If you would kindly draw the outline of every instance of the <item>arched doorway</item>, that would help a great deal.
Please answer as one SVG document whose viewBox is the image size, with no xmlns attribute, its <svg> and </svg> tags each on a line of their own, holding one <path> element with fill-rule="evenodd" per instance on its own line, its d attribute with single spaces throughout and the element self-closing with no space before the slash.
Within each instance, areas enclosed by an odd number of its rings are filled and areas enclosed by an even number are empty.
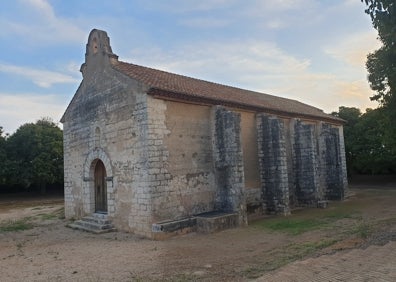
<svg viewBox="0 0 396 282">
<path fill-rule="evenodd" d="M 106 170 L 104 165 L 102 161 L 101 160 L 97 160 L 94 171 L 95 203 L 95 212 L 103 213 L 107 213 L 107 195 L 106 174 Z"/>
</svg>

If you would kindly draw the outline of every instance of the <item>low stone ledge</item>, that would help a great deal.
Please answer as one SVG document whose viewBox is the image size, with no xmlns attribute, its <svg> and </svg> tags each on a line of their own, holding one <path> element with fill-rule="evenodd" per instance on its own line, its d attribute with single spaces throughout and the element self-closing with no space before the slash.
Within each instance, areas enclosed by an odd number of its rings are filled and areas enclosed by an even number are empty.
<svg viewBox="0 0 396 282">
<path fill-rule="evenodd" d="M 324 200 L 321 200 L 317 202 L 317 206 L 318 208 L 322 208 L 323 209 L 328 207 L 328 201 Z"/>
<path fill-rule="evenodd" d="M 152 224 L 152 232 L 174 232 L 182 229 L 191 227 L 196 226 L 196 219 L 194 218 L 185 218 L 183 219 L 170 221 L 166 221 Z"/>
<path fill-rule="evenodd" d="M 234 228 L 239 226 L 239 217 L 238 213 L 217 212 L 211 212 L 200 214 L 195 216 L 197 221 L 197 232 L 202 233 L 212 233 L 227 229 Z"/>
<path fill-rule="evenodd" d="M 239 214 L 232 212 L 213 211 L 210 212 L 199 214 L 192 217 L 169 221 L 160 222 L 152 224 L 152 238 L 156 240 L 163 240 L 177 235 L 186 234 L 191 232 L 206 233 L 212 233 L 227 229 L 234 228 L 239 226 Z"/>
<path fill-rule="evenodd" d="M 174 236 L 190 233 L 196 231 L 196 218 L 185 218 L 178 220 L 170 221 L 166 221 L 152 224 L 152 230 L 151 235 L 152 239 L 157 240 L 164 240 Z"/>
</svg>

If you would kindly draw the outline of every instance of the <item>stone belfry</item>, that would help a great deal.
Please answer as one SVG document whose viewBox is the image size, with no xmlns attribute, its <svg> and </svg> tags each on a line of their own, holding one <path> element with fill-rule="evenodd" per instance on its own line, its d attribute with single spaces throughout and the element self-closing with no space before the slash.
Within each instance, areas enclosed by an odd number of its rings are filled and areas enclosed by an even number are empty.
<svg viewBox="0 0 396 282">
<path fill-rule="evenodd" d="M 114 63 L 118 61 L 118 56 L 112 52 L 112 49 L 110 43 L 110 39 L 105 31 L 94 29 L 90 33 L 88 38 L 88 42 L 86 45 L 85 62 L 81 66 L 80 70 L 82 73 L 83 77 L 85 77 L 85 74 L 94 70 L 99 68 L 101 64 L 105 64 Z"/>
</svg>

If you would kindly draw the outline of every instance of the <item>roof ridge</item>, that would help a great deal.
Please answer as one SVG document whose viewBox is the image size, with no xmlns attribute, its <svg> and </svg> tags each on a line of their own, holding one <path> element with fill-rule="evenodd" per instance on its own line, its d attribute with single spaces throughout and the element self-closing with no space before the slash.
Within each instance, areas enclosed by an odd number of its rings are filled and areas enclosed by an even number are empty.
<svg viewBox="0 0 396 282">
<path fill-rule="evenodd" d="M 192 79 L 198 81 L 217 85 L 219 86 L 233 88 L 237 90 L 247 91 L 259 94 L 262 94 L 276 97 L 283 98 L 278 96 L 266 93 L 253 90 L 245 89 L 235 86 L 225 84 L 207 80 L 190 76 L 177 73 L 169 71 L 158 69 L 151 67 L 136 64 L 118 60 L 115 64 L 120 63 L 124 64 L 131 65 L 147 69 L 157 72 L 166 73 L 166 74 L 179 76 L 185 78 Z M 284 98 L 285 99 L 293 100 L 294 99 Z"/>
<path fill-rule="evenodd" d="M 257 90 L 246 89 L 239 87 L 225 84 L 207 80 L 190 76 L 177 73 L 169 71 L 158 69 L 151 67 L 141 65 L 118 60 L 115 64 L 119 63 L 129 65 L 136 66 L 142 68 L 148 69 L 152 71 L 159 72 L 171 75 L 179 76 L 179 77 L 191 79 L 197 81 L 208 83 L 216 85 L 223 87 L 232 88 L 236 90 L 246 91 L 257 94 L 262 95 L 267 95 L 269 96 L 296 102 L 305 105 L 315 108 L 323 112 L 323 110 L 319 108 L 312 106 L 297 100 L 296 99 L 288 98 L 267 93 L 263 92 L 260 92 Z"/>
</svg>

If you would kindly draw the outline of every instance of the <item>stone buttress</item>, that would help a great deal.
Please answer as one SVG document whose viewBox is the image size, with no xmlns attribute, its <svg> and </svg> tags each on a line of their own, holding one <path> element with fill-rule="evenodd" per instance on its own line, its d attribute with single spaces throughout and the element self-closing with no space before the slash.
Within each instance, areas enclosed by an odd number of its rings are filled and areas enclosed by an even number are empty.
<svg viewBox="0 0 396 282">
<path fill-rule="evenodd" d="M 246 209 L 246 203 L 244 193 L 244 175 L 242 151 L 240 136 L 240 115 L 221 106 L 215 106 L 213 109 L 213 150 L 217 184 L 216 209 L 228 212 L 238 212 L 240 224 L 247 224 Z"/>
<path fill-rule="evenodd" d="M 263 114 L 259 114 L 256 116 L 258 136 L 260 173 L 261 177 L 263 202 L 266 211 L 272 213 L 290 214 L 289 203 L 289 193 L 288 180 L 287 161 L 284 122 L 281 119 Z"/>
</svg>

